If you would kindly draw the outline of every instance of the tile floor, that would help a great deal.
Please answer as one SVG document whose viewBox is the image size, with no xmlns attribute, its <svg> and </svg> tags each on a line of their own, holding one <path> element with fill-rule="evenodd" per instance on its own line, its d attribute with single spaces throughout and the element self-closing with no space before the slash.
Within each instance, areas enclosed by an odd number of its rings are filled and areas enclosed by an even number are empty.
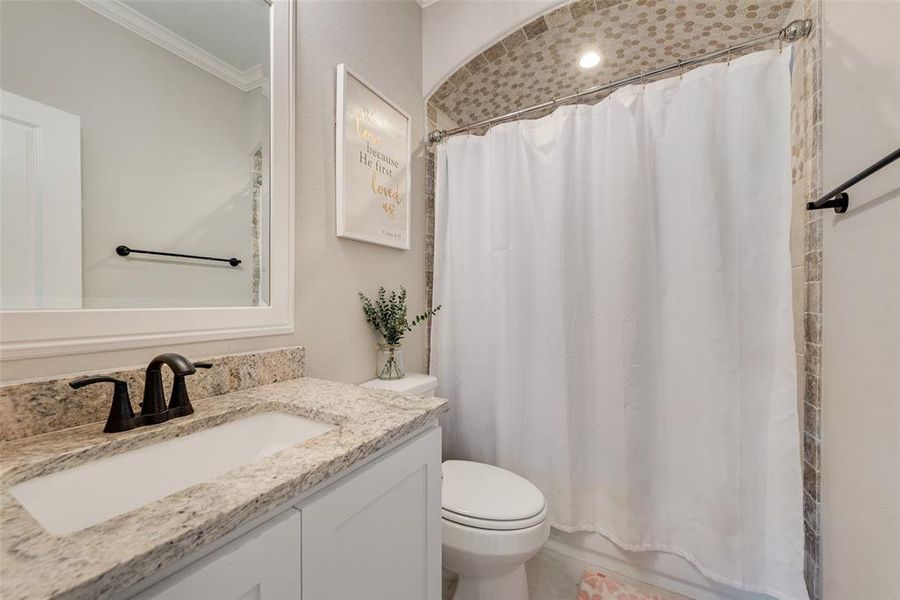
<svg viewBox="0 0 900 600">
<path fill-rule="evenodd" d="M 585 570 L 595 571 L 600 569 L 588 563 L 545 549 L 525 564 L 529 584 L 530 600 L 575 600 L 580 579 Z M 635 580 L 623 575 L 605 569 L 601 571 L 620 582 L 629 584 L 650 595 L 655 595 L 665 600 L 691 600 L 686 597 Z"/>
<path fill-rule="evenodd" d="M 598 570 L 593 565 L 545 549 L 525 564 L 531 600 L 575 600 L 579 581 L 584 570 Z M 687 597 L 636 581 L 623 575 L 606 570 L 604 573 L 619 581 L 633 585 L 649 594 L 658 596 L 664 600 L 691 600 Z M 443 600 L 451 600 L 456 586 L 456 576 L 448 571 L 443 571 Z"/>
</svg>

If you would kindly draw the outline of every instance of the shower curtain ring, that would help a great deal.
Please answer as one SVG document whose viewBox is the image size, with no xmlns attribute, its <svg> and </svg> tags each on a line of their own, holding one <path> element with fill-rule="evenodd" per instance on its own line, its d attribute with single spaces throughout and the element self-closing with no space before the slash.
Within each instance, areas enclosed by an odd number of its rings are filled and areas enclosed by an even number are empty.
<svg viewBox="0 0 900 600">
<path fill-rule="evenodd" d="M 642 71 L 640 74 L 640 78 L 642 89 L 643 90 L 645 89 L 646 85 L 645 77 L 645 73 Z"/>
<path fill-rule="evenodd" d="M 727 54 L 727 65 L 730 66 L 732 59 L 732 49 L 729 47 Z"/>
<path fill-rule="evenodd" d="M 683 64 L 681 60 L 677 60 L 677 66 L 679 70 L 679 79 L 681 80 L 683 79 L 684 69 Z"/>
</svg>

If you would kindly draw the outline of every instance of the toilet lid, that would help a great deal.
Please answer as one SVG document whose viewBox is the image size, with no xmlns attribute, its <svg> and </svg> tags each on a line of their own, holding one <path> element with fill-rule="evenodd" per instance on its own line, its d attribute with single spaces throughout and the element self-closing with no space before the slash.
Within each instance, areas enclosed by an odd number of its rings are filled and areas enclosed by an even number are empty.
<svg viewBox="0 0 900 600">
<path fill-rule="evenodd" d="M 443 463 L 442 504 L 442 513 L 445 518 L 461 523 L 491 529 L 507 529 L 502 522 L 517 528 L 531 525 L 536 518 L 545 514 L 545 500 L 540 490 L 530 482 L 514 473 L 491 465 L 468 461 L 448 460 Z"/>
</svg>

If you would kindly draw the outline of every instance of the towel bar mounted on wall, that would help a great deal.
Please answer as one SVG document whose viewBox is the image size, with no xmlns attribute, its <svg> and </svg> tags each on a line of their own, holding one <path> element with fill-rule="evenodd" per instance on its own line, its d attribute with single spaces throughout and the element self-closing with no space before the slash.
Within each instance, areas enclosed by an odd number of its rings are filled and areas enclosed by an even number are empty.
<svg viewBox="0 0 900 600">
<path fill-rule="evenodd" d="M 214 261 L 221 262 L 225 262 L 229 264 L 233 267 L 240 265 L 242 261 L 234 257 L 228 258 L 220 258 L 197 255 L 193 255 L 158 251 L 154 251 L 135 249 L 129 247 L 125 245 L 119 245 L 116 249 L 116 253 L 121 256 L 127 256 L 132 253 L 156 255 Z"/>
<path fill-rule="evenodd" d="M 833 208 L 836 213 L 846 213 L 849 203 L 849 195 L 846 190 L 899 158 L 900 158 L 900 148 L 894 151 L 829 192 L 814 202 L 808 202 L 806 206 L 807 210 L 815 210 L 829 208 Z"/>
</svg>

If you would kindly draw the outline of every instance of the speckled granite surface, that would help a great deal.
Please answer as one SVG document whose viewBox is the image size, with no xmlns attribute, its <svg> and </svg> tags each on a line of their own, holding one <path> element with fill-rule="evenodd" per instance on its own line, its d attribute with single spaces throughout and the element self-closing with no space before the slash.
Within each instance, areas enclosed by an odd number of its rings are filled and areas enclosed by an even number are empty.
<svg viewBox="0 0 900 600">
<path fill-rule="evenodd" d="M 82 425 L 107 418 L 113 390 L 109 384 L 84 387 L 76 392 L 68 386 L 68 382 L 89 374 L 107 374 L 127 381 L 133 405 L 138 405 L 143 388 L 145 367 L 113 371 L 84 373 L 63 378 L 7 384 L 0 387 L 0 441 L 7 441 Z M 187 356 L 194 362 L 205 361 L 214 363 L 213 369 L 201 370 L 186 379 L 191 399 L 200 399 L 304 376 L 304 347 L 290 347 L 266 351 L 214 357 Z M 164 367 L 163 376 L 166 389 L 171 387 L 171 371 Z M 148 354 L 147 363 L 153 358 L 153 354 Z"/>
<path fill-rule="evenodd" d="M 116 434 L 102 434 L 102 422 L 23 439 L 0 443 L 0 596 L 5 600 L 57 598 L 74 599 L 102 599 L 123 591 L 256 518 L 263 515 L 434 420 L 448 409 L 445 401 L 436 398 L 426 399 L 320 380 L 300 378 L 195 401 L 196 414 L 158 425 Z M 209 427 L 241 417 L 271 411 L 281 411 L 333 424 L 336 428 L 300 444 L 110 520 L 59 538 L 46 532 L 7 491 L 21 481 Z"/>
</svg>

